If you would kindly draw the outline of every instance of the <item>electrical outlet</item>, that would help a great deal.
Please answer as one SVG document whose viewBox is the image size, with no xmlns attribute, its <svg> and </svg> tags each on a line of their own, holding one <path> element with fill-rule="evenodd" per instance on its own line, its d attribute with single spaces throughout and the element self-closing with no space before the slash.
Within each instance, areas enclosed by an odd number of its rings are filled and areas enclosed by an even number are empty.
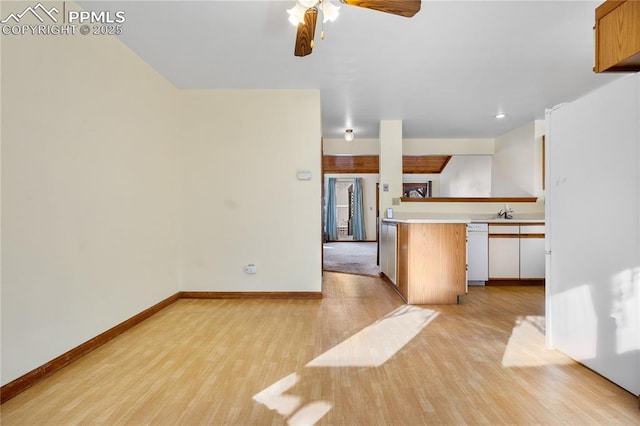
<svg viewBox="0 0 640 426">
<path fill-rule="evenodd" d="M 247 264 L 244 269 L 247 274 L 256 274 L 257 272 L 257 268 L 255 264 Z"/>
<path fill-rule="evenodd" d="M 400 205 L 401 199 L 399 198 L 392 198 L 392 205 Z"/>
</svg>

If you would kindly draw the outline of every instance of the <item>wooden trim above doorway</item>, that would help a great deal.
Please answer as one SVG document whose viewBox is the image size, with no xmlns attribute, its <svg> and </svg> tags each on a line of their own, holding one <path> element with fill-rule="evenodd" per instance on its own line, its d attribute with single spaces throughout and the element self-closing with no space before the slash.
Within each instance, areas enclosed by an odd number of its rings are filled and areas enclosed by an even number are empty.
<svg viewBox="0 0 640 426">
<path fill-rule="evenodd" d="M 323 173 L 348 173 L 375 174 L 379 173 L 379 156 L 375 155 L 364 155 L 360 156 L 346 155 L 323 155 Z"/>
<path fill-rule="evenodd" d="M 432 155 L 410 156 L 406 155 L 402 157 L 403 165 L 403 174 L 440 174 L 444 169 L 452 157 L 451 155 Z"/>
</svg>

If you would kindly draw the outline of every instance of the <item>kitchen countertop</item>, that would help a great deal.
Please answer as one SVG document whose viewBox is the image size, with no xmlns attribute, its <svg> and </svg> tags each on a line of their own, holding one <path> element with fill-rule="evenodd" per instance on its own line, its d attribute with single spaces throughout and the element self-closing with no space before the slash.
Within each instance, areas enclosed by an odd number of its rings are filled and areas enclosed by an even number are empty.
<svg viewBox="0 0 640 426">
<path fill-rule="evenodd" d="M 394 218 L 383 218 L 382 223 L 545 223 L 544 214 L 540 213 L 520 214 L 514 214 L 512 219 L 497 218 L 497 214 L 467 213 L 397 213 Z"/>
</svg>

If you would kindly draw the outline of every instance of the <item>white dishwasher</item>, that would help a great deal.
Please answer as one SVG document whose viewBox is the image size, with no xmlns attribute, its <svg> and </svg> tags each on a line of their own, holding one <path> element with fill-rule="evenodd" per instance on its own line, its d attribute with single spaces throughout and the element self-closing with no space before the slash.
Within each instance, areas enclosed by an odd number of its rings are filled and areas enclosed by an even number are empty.
<svg viewBox="0 0 640 426">
<path fill-rule="evenodd" d="M 468 245 L 468 266 L 467 275 L 468 285 L 485 285 L 488 280 L 488 223 L 469 223 L 467 227 Z"/>
</svg>

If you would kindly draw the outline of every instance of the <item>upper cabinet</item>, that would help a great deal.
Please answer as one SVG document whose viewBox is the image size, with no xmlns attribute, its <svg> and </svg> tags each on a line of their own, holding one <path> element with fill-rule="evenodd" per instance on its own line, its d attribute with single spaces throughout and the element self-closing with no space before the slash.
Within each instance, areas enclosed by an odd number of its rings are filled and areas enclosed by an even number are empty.
<svg viewBox="0 0 640 426">
<path fill-rule="evenodd" d="M 608 0 L 596 9 L 595 14 L 595 72 L 627 72 L 640 71 L 640 1 L 634 0 Z"/>
</svg>

